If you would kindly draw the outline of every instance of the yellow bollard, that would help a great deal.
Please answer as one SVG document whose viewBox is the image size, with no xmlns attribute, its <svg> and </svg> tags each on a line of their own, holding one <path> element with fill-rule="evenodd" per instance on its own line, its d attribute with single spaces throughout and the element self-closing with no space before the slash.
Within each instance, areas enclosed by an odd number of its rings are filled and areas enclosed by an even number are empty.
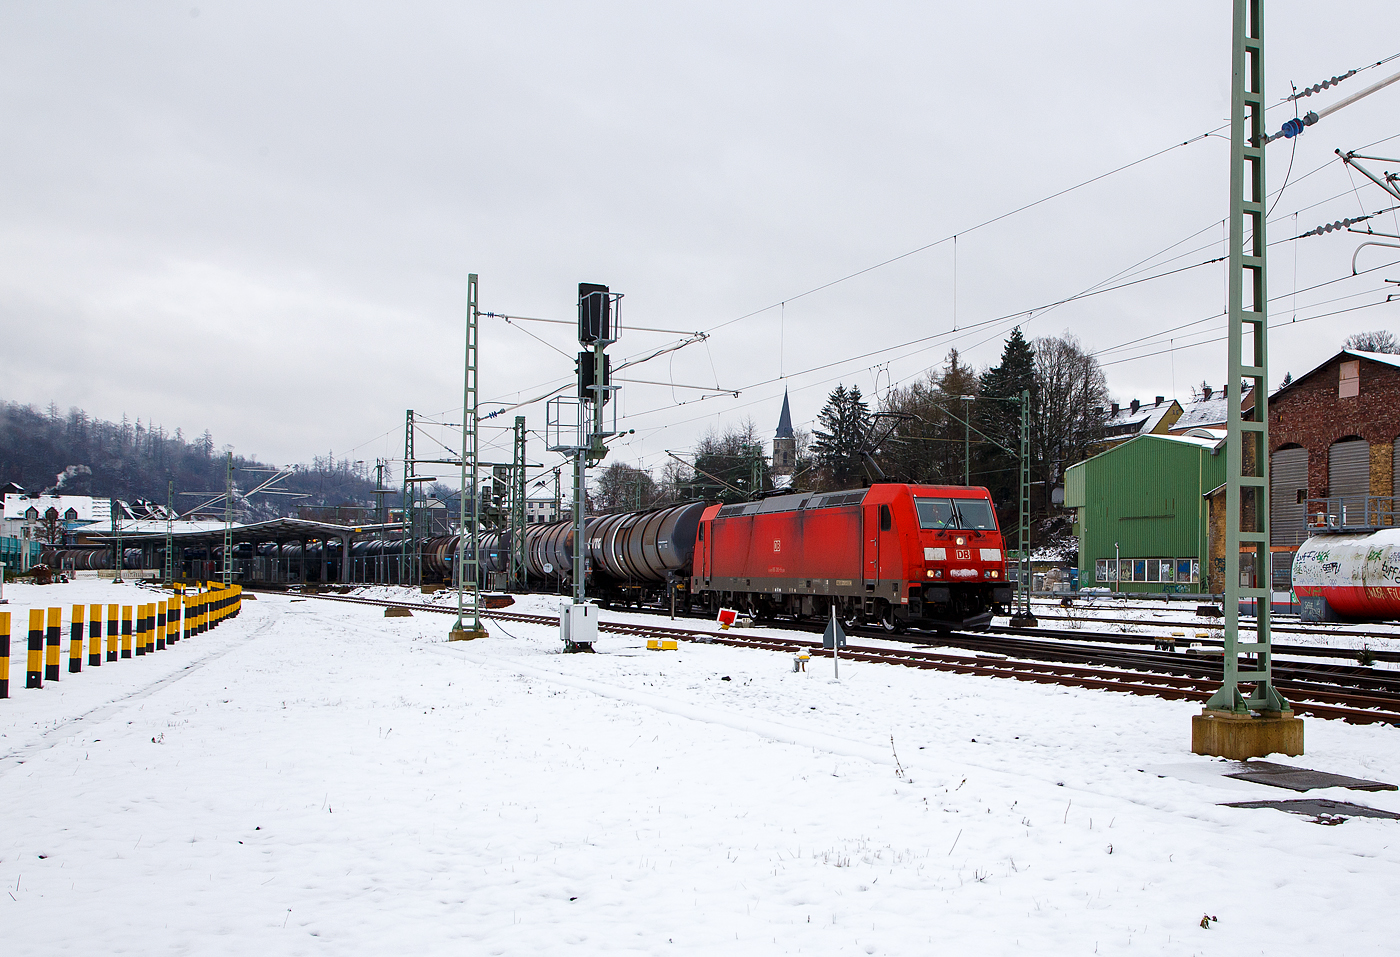
<svg viewBox="0 0 1400 957">
<path fill-rule="evenodd" d="M 52 607 L 47 610 L 47 647 L 45 663 L 45 681 L 59 681 L 61 671 L 60 663 L 61 653 L 61 608 Z"/>
<path fill-rule="evenodd" d="M 83 659 L 84 630 L 84 618 L 85 606 L 78 604 L 72 606 L 70 630 L 69 663 L 68 669 L 69 673 L 76 673 L 81 672 Z"/>
<path fill-rule="evenodd" d="M 132 648 L 132 627 L 133 607 L 122 605 L 121 609 L 122 613 L 121 636 L 121 658 L 126 659 L 133 657 Z"/>
<path fill-rule="evenodd" d="M 156 614 L 156 650 L 164 650 L 167 646 L 167 621 L 168 603 L 165 599 L 155 604 Z"/>
<path fill-rule="evenodd" d="M 119 653 L 118 641 L 119 633 L 119 604 L 108 604 L 108 609 L 106 643 L 106 661 L 111 662 L 118 661 Z"/>
<path fill-rule="evenodd" d="M 169 600 L 167 618 L 167 646 L 181 639 L 181 598 L 178 589 Z"/>
<path fill-rule="evenodd" d="M 102 663 L 102 614 L 103 606 L 99 604 L 92 604 L 89 609 L 89 639 L 88 662 L 89 667 L 99 667 Z"/>
<path fill-rule="evenodd" d="M 44 613 L 42 609 L 32 609 L 30 613 L 26 678 L 26 688 L 43 688 L 44 622 Z"/>
<path fill-rule="evenodd" d="M 11 649 L 10 645 L 11 613 L 7 612 L 0 612 L 0 699 L 5 699 L 9 697 L 9 678 Z"/>
<path fill-rule="evenodd" d="M 135 641 L 134 655 L 139 657 L 146 655 L 146 634 L 145 630 L 146 620 L 146 607 L 144 603 L 133 606 L 134 631 Z"/>
</svg>

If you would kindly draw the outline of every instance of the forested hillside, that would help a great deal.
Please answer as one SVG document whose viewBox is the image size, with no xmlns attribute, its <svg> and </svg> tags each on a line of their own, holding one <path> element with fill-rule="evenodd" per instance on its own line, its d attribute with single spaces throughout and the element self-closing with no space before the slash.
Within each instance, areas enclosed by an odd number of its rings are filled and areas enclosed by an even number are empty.
<svg viewBox="0 0 1400 957">
<path fill-rule="evenodd" d="M 81 409 L 73 408 L 64 416 L 55 404 L 42 411 L 33 406 L 0 401 L 0 482 L 16 482 L 30 492 L 53 490 L 59 493 L 151 500 L 164 505 L 169 481 L 173 481 L 181 512 L 199 504 L 199 499 L 178 493 L 224 489 L 227 449 L 218 449 L 209 431 L 191 440 L 177 429 L 172 435 L 160 427 L 124 419 L 119 424 L 91 418 Z M 277 486 L 309 496 L 304 498 L 258 496 L 248 504 L 235 497 L 243 517 L 270 517 L 310 506 L 373 505 L 373 477 L 363 463 L 317 456 Z M 247 490 L 270 476 L 250 470 L 268 467 L 256 460 L 233 454 L 235 488 Z"/>
</svg>

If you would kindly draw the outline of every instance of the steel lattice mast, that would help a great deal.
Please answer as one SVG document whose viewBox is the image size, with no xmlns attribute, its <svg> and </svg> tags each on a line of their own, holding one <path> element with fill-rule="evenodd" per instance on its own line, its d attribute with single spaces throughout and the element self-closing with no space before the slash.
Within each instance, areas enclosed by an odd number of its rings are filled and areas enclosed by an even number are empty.
<svg viewBox="0 0 1400 957">
<path fill-rule="evenodd" d="M 468 280 L 465 332 L 464 383 L 460 489 L 459 494 L 459 530 L 456 560 L 454 564 L 458 603 L 458 618 L 449 634 L 449 640 L 468 640 L 487 636 L 480 619 L 479 586 L 480 572 L 479 551 L 480 505 L 476 479 L 479 462 L 478 435 L 478 275 L 470 273 Z M 471 491 L 471 513 L 467 511 L 466 496 Z M 469 614 L 471 625 L 466 623 Z"/>
<path fill-rule="evenodd" d="M 1266 241 L 1265 112 L 1263 28 L 1263 0 L 1234 0 L 1232 71 L 1228 306 L 1229 310 L 1227 456 L 1224 606 L 1224 671 L 1222 688 L 1207 702 L 1207 709 L 1244 715 L 1251 711 L 1278 713 L 1289 711 L 1287 703 L 1273 686 L 1271 671 L 1271 565 L 1269 547 L 1269 486 Z M 1255 641 L 1239 641 L 1240 599 L 1254 599 L 1257 633 Z M 1252 418 L 1244 419 L 1242 383 L 1249 382 L 1254 397 Z M 1241 670 L 1238 655 L 1254 655 L 1254 663 Z M 1254 686 L 1247 697 L 1240 687 L 1243 682 Z"/>
<path fill-rule="evenodd" d="M 232 497 L 233 487 L 233 479 L 232 452 L 227 452 L 226 457 L 225 521 L 223 544 L 223 557 L 221 577 L 222 584 L 226 587 L 232 584 L 233 570 L 233 535 L 232 531 L 233 513 Z"/>
<path fill-rule="evenodd" d="M 524 591 L 526 587 L 525 546 L 526 524 L 526 420 L 524 416 L 517 416 L 514 421 L 513 463 L 510 495 L 511 499 L 510 526 L 509 579 L 513 590 Z"/>
</svg>

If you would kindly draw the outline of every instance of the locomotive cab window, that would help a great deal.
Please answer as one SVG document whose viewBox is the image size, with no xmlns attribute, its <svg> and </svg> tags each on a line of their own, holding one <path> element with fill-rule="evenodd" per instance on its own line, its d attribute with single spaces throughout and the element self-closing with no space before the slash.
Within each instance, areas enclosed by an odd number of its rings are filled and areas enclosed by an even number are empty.
<svg viewBox="0 0 1400 957">
<path fill-rule="evenodd" d="M 883 531 L 889 531 L 892 527 L 892 519 L 890 509 L 888 505 L 880 505 L 880 529 Z"/>
<path fill-rule="evenodd" d="M 952 503 L 950 499 L 916 498 L 915 501 L 921 529 L 948 529 L 956 527 L 956 518 Z"/>
<path fill-rule="evenodd" d="M 994 516 L 989 502 L 981 499 L 958 499 L 956 503 L 959 520 L 959 527 L 964 529 L 985 530 L 995 530 L 996 526 Z"/>
</svg>

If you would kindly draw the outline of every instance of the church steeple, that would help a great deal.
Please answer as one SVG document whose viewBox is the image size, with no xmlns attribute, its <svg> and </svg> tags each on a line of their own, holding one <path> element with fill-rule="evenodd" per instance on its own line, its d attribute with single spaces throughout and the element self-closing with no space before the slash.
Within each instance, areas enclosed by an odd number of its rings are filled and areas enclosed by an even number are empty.
<svg viewBox="0 0 1400 957">
<path fill-rule="evenodd" d="M 784 397 L 778 425 L 775 435 L 775 439 L 787 439 L 794 438 L 794 433 L 791 422 L 788 394 L 785 388 Z"/>
<path fill-rule="evenodd" d="M 785 487 L 790 485 L 795 470 L 797 441 L 792 426 L 788 395 L 785 389 L 781 412 L 773 443 L 773 450 L 771 472 L 775 487 Z"/>
</svg>

